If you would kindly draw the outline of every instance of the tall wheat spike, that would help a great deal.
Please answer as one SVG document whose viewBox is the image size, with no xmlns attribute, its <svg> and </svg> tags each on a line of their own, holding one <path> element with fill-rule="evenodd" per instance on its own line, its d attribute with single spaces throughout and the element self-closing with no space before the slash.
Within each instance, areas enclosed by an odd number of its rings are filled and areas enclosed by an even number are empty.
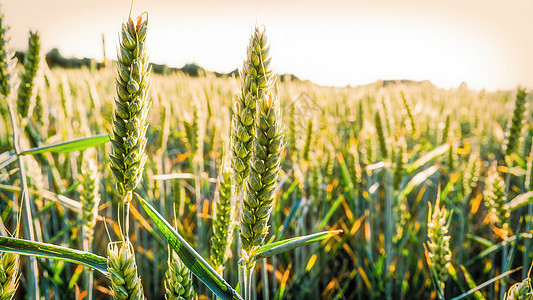
<svg viewBox="0 0 533 300">
<path fill-rule="evenodd" d="M 509 236 L 510 230 L 509 224 L 510 212 L 506 209 L 505 204 L 506 198 L 505 194 L 506 189 L 506 185 L 504 181 L 499 174 L 497 170 L 497 165 L 498 164 L 494 163 L 489 170 L 488 175 L 485 192 L 484 191 L 485 204 L 490 211 L 494 215 L 495 221 L 493 218 L 493 224 L 498 227 L 502 230 L 503 238 L 505 239 Z"/>
<path fill-rule="evenodd" d="M 211 252 L 210 259 L 215 269 L 220 275 L 224 269 L 224 265 L 228 258 L 232 239 L 233 226 L 233 222 L 235 219 L 235 206 L 232 202 L 231 191 L 231 170 L 227 164 L 224 165 L 219 176 L 219 182 L 218 197 L 215 203 L 213 226 L 213 234 L 211 242 Z"/>
<path fill-rule="evenodd" d="M 266 94 L 261 100 L 259 104 L 258 115 L 256 122 L 256 132 L 253 145 L 253 155 L 251 161 L 250 173 L 247 183 L 243 203 L 240 232 L 242 243 L 241 247 L 243 251 L 242 255 L 245 261 L 249 261 L 253 256 L 257 248 L 261 246 L 268 230 L 267 222 L 269 218 L 274 198 L 274 191 L 285 146 L 283 140 L 283 136 L 279 104 L 278 100 L 270 94 Z"/>
<path fill-rule="evenodd" d="M 311 142 L 313 133 L 313 123 L 312 118 L 309 118 L 307 125 L 306 137 L 303 152 L 302 157 L 304 161 L 309 161 L 309 155 L 311 146 Z"/>
<path fill-rule="evenodd" d="M 100 201 L 99 188 L 98 179 L 99 181 L 98 167 L 96 159 L 96 155 L 94 148 L 86 149 L 83 155 L 81 169 L 79 176 L 79 180 L 80 184 L 78 188 L 80 195 L 80 201 L 82 205 L 82 214 L 79 216 L 80 222 L 83 226 L 83 231 L 88 243 L 90 244 L 93 238 L 93 233 L 97 215 L 98 215 L 98 205 Z"/>
<path fill-rule="evenodd" d="M 118 57 L 117 80 L 116 86 L 117 90 L 117 96 L 114 101 L 115 105 L 113 123 L 113 133 L 112 144 L 113 152 L 110 156 L 112 162 L 111 167 L 117 182 L 117 192 L 122 196 L 124 203 L 130 203 L 132 192 L 141 181 L 143 170 L 147 157 L 144 152 L 147 141 L 145 135 L 147 129 L 146 120 L 151 103 L 149 97 L 151 67 L 148 64 L 148 58 L 146 44 L 146 38 L 148 26 L 148 18 L 141 15 L 135 21 L 130 17 L 126 23 L 122 25 L 121 38 Z"/>
<path fill-rule="evenodd" d="M 388 156 L 388 146 L 387 148 L 385 129 L 382 122 L 381 116 L 379 111 L 378 109 L 375 113 L 375 125 L 378 137 L 379 147 L 381 156 L 386 159 Z"/>
<path fill-rule="evenodd" d="M 515 101 L 515 105 L 512 118 L 509 122 L 506 133 L 506 136 L 502 150 L 503 150 L 505 155 L 507 156 L 513 153 L 515 153 L 518 148 L 520 140 L 520 136 L 522 128 L 525 123 L 526 100 L 527 94 L 525 89 L 518 89 Z"/>
<path fill-rule="evenodd" d="M 0 94 L 6 98 L 10 95 L 11 91 L 11 70 L 9 61 L 11 54 L 7 47 L 8 40 L 6 36 L 8 28 L 4 21 L 4 14 L 0 12 Z M 2 109 L 5 109 L 5 105 L 2 105 Z"/>
<path fill-rule="evenodd" d="M 244 187 L 244 184 L 249 172 L 250 159 L 252 155 L 252 143 L 255 132 L 255 121 L 257 113 L 257 103 L 263 96 L 266 90 L 270 89 L 273 82 L 273 73 L 270 67 L 270 63 L 271 59 L 269 55 L 270 46 L 267 45 L 267 37 L 265 31 L 256 27 L 254 32 L 250 39 L 247 51 L 247 57 L 243 64 L 240 76 L 241 80 L 241 89 L 239 94 L 234 103 L 234 111 L 232 140 L 232 166 L 234 170 L 234 178 L 238 195 Z"/>
<path fill-rule="evenodd" d="M 37 32 L 30 32 L 30 36 L 28 42 L 29 47 L 24 59 L 24 71 L 20 75 L 21 82 L 18 90 L 17 105 L 17 111 L 21 120 L 28 118 L 31 114 L 30 107 L 31 109 L 31 103 L 34 91 L 35 82 L 34 81 L 39 67 L 40 57 L 40 40 Z"/>
<path fill-rule="evenodd" d="M 430 250 L 429 257 L 430 257 L 431 267 L 435 272 L 439 284 L 442 290 L 444 290 L 445 284 L 448 278 L 449 274 L 448 270 L 451 263 L 450 236 L 448 232 L 449 222 L 449 214 L 445 207 L 441 207 L 438 198 L 434 208 L 429 207 L 428 218 L 428 246 Z"/>
</svg>

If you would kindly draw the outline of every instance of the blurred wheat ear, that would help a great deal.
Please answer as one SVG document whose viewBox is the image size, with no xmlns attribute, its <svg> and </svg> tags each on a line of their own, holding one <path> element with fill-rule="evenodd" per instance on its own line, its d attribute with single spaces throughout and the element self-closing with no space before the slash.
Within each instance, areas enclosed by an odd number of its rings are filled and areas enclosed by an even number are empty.
<svg viewBox="0 0 533 300">
<path fill-rule="evenodd" d="M 5 300 L 9 300 L 13 298 L 18 286 L 19 282 L 19 276 L 18 272 L 19 266 L 19 255 L 11 253 L 0 253 L 0 299 Z"/>
</svg>

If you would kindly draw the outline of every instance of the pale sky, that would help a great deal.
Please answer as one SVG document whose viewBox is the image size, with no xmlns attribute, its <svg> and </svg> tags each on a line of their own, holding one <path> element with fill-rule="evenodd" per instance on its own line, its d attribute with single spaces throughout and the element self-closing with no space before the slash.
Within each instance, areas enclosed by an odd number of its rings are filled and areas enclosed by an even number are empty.
<svg viewBox="0 0 533 300">
<path fill-rule="evenodd" d="M 209 1 L 135 0 L 132 16 L 146 10 L 149 14 L 148 45 L 152 62 L 180 67 L 189 62 L 195 62 L 209 71 L 227 72 L 241 67 L 249 37 L 255 24 L 265 25 L 271 45 L 272 63 L 278 73 L 291 73 L 319 84 L 341 86 L 366 84 L 379 79 L 398 79 L 429 80 L 441 87 L 455 87 L 464 81 L 471 87 L 477 89 L 513 89 L 519 86 L 533 88 L 533 0 L 394 0 L 334 1 L 300 0 L 296 1 L 270 0 L 245 1 L 241 0 Z M 11 46 L 18 50 L 27 48 L 28 30 L 39 30 L 44 52 L 57 47 L 64 56 L 89 57 L 102 59 L 101 34 L 105 34 L 107 57 L 115 59 L 120 25 L 129 13 L 130 0 L 111 1 L 99 0 L 0 0 L 6 20 L 10 27 Z"/>
</svg>

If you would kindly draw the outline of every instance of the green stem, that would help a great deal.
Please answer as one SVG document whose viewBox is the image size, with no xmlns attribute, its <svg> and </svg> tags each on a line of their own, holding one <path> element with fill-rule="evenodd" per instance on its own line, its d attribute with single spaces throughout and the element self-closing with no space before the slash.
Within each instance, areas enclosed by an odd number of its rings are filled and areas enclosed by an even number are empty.
<svg viewBox="0 0 533 300">
<path fill-rule="evenodd" d="M 246 273 L 247 269 L 246 268 L 246 264 L 242 258 L 241 259 L 239 262 L 238 276 L 239 278 L 239 291 L 241 295 L 244 295 L 244 299 L 247 300 L 249 299 L 247 298 L 246 297 L 246 287 L 247 289 L 246 280 Z"/>
<path fill-rule="evenodd" d="M 268 281 L 267 264 L 267 260 L 265 257 L 262 261 L 262 268 L 261 266 L 262 274 L 262 278 L 263 286 L 262 291 L 263 289 L 263 299 L 269 299 L 269 288 Z"/>
<path fill-rule="evenodd" d="M 391 269 L 393 254 L 393 237 L 394 227 L 393 203 L 394 199 L 393 195 L 394 193 L 392 185 L 392 182 L 389 170 L 385 168 L 386 183 L 385 216 L 385 251 L 386 255 L 385 259 L 386 271 L 385 273 L 388 278 L 386 282 L 386 299 L 392 299 L 392 289 L 393 287 L 392 282 Z"/>
<path fill-rule="evenodd" d="M 24 226 L 24 234 L 26 238 L 32 241 L 35 241 L 35 235 L 30 199 L 28 191 L 26 174 L 25 170 L 24 157 L 19 155 L 20 151 L 20 135 L 19 129 L 16 123 L 16 116 L 13 107 L 8 103 L 9 110 L 13 131 L 13 145 L 18 156 L 19 171 L 22 189 L 23 207 L 22 219 L 26 226 Z M 37 265 L 37 261 L 35 257 L 30 257 L 27 261 L 26 267 L 28 275 L 28 294 L 29 299 L 39 299 L 39 270 Z"/>
<path fill-rule="evenodd" d="M 255 262 L 254 265 L 249 268 L 246 269 L 246 273 L 245 292 L 245 300 L 252 300 L 252 281 L 253 273 L 255 266 Z"/>
<path fill-rule="evenodd" d="M 506 204 L 509 200 L 510 181 L 511 177 L 510 170 L 512 164 L 510 162 L 510 157 L 508 160 L 506 156 L 505 162 L 506 160 L 507 170 L 507 171 L 505 183 Z M 507 270 L 507 265 L 508 247 L 506 243 L 503 246 L 502 252 L 501 267 L 501 273 L 505 273 Z M 507 281 L 505 277 L 501 279 L 500 296 L 499 298 L 503 300 L 505 297 Z M 501 225 L 504 226 L 504 224 Z"/>
</svg>

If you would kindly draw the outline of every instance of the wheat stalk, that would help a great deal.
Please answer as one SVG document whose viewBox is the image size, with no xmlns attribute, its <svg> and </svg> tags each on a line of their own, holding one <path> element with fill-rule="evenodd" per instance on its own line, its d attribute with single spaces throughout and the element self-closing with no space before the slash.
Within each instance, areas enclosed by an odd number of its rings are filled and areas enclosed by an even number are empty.
<svg viewBox="0 0 533 300">
<path fill-rule="evenodd" d="M 386 137 L 385 128 L 384 128 L 379 110 L 378 109 L 375 113 L 375 125 L 378 137 L 379 147 L 382 158 L 386 159 L 388 156 L 388 150 L 386 141 Z"/>
</svg>

